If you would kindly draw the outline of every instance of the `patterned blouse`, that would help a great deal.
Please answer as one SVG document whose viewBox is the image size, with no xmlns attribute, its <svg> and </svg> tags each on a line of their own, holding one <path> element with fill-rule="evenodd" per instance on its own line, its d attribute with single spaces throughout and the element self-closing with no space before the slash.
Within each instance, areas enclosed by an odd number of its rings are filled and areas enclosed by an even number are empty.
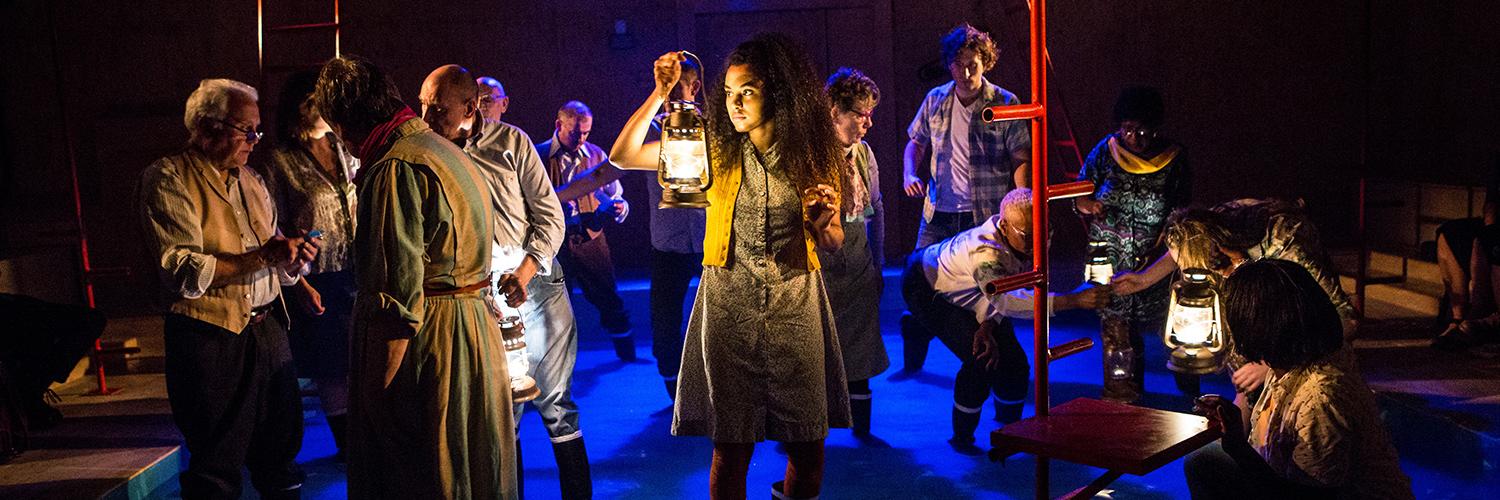
<svg viewBox="0 0 1500 500">
<path fill-rule="evenodd" d="M 352 244 L 355 232 L 356 191 L 353 180 L 359 167 L 359 160 L 347 150 L 341 141 L 329 133 L 340 172 L 336 175 L 330 175 L 321 168 L 311 152 L 300 145 L 279 146 L 274 152 L 265 170 L 266 183 L 277 205 L 282 233 L 289 235 L 298 234 L 302 231 L 319 230 L 322 234 L 319 257 L 311 266 L 311 274 L 351 270 L 353 265 L 353 251 Z"/>
<path fill-rule="evenodd" d="M 1339 490 L 1337 498 L 1384 499 L 1413 499 L 1409 480 L 1400 469 L 1397 454 L 1379 417 L 1374 395 L 1359 375 L 1350 349 L 1343 349 L 1309 365 L 1280 374 L 1270 373 L 1265 383 L 1265 392 L 1253 408 L 1249 429 L 1250 444 L 1280 476 L 1296 483 Z"/>
<path fill-rule="evenodd" d="M 1080 172 L 1080 180 L 1092 181 L 1096 185 L 1095 197 L 1103 206 L 1102 211 L 1088 222 L 1088 234 L 1090 241 L 1105 241 L 1116 272 L 1142 270 L 1163 254 L 1165 246 L 1162 236 L 1168 216 L 1175 210 L 1186 206 L 1191 198 L 1191 172 L 1186 152 L 1179 153 L 1161 169 L 1147 174 L 1130 173 L 1121 167 L 1110 152 L 1110 143 L 1115 136 L 1111 135 L 1100 142 L 1089 154 Z M 1164 280 L 1147 290 L 1137 294 L 1113 296 L 1109 305 L 1100 311 L 1101 315 L 1118 316 L 1135 321 L 1159 321 L 1165 317 L 1170 280 Z"/>
</svg>

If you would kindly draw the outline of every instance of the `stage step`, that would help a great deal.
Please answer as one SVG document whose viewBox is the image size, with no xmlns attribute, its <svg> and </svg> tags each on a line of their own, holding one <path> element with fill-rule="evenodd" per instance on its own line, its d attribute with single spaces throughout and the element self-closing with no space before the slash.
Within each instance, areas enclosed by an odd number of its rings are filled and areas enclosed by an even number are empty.
<svg viewBox="0 0 1500 500">
<path fill-rule="evenodd" d="M 110 386 L 120 390 L 108 396 L 86 395 L 94 386 L 93 377 L 83 377 L 55 389 L 62 400 L 58 407 L 66 417 L 57 427 L 31 435 L 31 448 L 0 468 L 0 498 L 53 499 L 139 499 L 156 497 L 153 492 L 171 489 L 186 462 L 180 447 L 181 439 L 173 423 L 167 401 L 164 377 L 158 374 L 109 376 Z"/>
</svg>

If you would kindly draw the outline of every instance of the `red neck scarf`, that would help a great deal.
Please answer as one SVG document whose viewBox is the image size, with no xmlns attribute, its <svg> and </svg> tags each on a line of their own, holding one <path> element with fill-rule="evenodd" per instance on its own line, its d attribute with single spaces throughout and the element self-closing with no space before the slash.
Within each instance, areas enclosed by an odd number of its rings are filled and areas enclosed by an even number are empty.
<svg viewBox="0 0 1500 500">
<path fill-rule="evenodd" d="M 391 134 L 400 126 L 409 120 L 417 118 L 416 114 L 408 107 L 404 107 L 400 110 L 387 121 L 373 128 L 357 149 L 357 154 L 361 161 L 361 166 L 372 166 L 375 161 L 379 160 L 379 157 L 373 157 L 379 147 L 387 142 Z"/>
</svg>

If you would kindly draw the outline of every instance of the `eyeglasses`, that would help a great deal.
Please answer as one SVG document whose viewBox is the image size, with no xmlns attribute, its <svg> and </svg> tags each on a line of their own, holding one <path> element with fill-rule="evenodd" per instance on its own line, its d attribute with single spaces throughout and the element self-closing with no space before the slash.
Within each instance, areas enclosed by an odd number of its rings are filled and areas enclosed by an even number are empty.
<svg viewBox="0 0 1500 500">
<path fill-rule="evenodd" d="M 263 133 L 251 127 L 242 127 L 228 120 L 221 120 L 221 122 L 233 130 L 242 134 L 247 143 L 254 143 L 260 141 L 263 137 Z"/>
<path fill-rule="evenodd" d="M 1127 128 L 1121 127 L 1118 132 L 1123 137 L 1134 136 L 1139 139 L 1154 138 L 1157 134 L 1157 130 L 1148 128 L 1133 127 Z"/>
<path fill-rule="evenodd" d="M 999 217 L 999 223 L 1006 229 L 1014 233 L 1023 240 L 1027 241 L 1031 240 L 1032 231 L 1018 228 L 1008 222 L 1004 217 Z M 1053 234 L 1053 227 L 1049 226 L 1048 229 L 1048 238 L 1050 239 Z"/>
</svg>

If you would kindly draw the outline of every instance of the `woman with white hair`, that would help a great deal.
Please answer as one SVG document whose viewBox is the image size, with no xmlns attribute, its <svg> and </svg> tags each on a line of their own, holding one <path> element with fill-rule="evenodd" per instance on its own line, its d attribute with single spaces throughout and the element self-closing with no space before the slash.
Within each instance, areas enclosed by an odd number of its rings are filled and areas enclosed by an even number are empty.
<svg viewBox="0 0 1500 500">
<path fill-rule="evenodd" d="M 184 122 L 191 136 L 186 150 L 155 162 L 142 173 L 138 203 L 143 229 L 171 303 L 164 324 L 168 396 L 174 417 L 190 455 L 188 469 L 179 475 L 183 498 L 238 498 L 241 488 L 240 468 L 248 466 L 253 484 L 263 498 L 298 498 L 304 475 L 295 461 L 302 440 L 302 414 L 295 372 L 288 347 L 286 309 L 280 295 L 281 287 L 296 284 L 319 253 L 314 240 L 283 237 L 277 229 L 277 211 L 260 176 L 245 167 L 249 154 L 261 138 L 257 94 L 254 88 L 229 79 L 204 80 L 188 99 Z"/>
</svg>

